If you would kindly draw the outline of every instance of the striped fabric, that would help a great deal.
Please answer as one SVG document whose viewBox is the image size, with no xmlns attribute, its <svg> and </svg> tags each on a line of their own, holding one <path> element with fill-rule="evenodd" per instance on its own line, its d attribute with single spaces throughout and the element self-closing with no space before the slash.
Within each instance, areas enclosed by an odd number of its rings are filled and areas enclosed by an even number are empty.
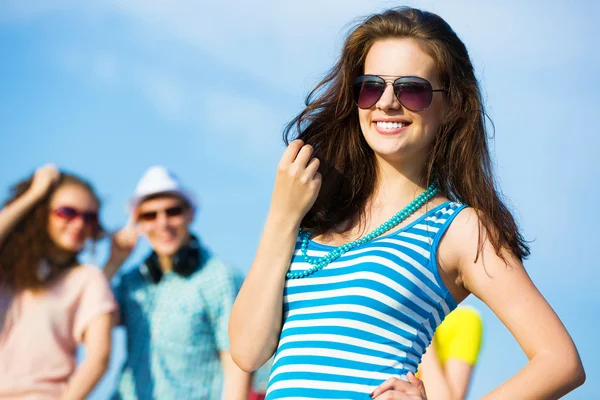
<svg viewBox="0 0 600 400">
<path fill-rule="evenodd" d="M 287 281 L 284 293 L 284 322 L 269 381 L 267 400 L 282 399 L 368 399 L 371 392 L 388 378 L 394 376 L 404 379 L 409 371 L 416 372 L 422 356 L 430 342 L 436 327 L 457 305 L 439 277 L 435 253 L 441 237 L 453 219 L 464 206 L 453 202 L 447 202 L 432 209 L 409 225 L 358 247 L 309 277 Z M 289 270 L 305 270 L 311 266 L 302 259 L 299 240 Z M 315 257 L 323 256 L 334 248 L 310 241 L 307 255 Z"/>
</svg>

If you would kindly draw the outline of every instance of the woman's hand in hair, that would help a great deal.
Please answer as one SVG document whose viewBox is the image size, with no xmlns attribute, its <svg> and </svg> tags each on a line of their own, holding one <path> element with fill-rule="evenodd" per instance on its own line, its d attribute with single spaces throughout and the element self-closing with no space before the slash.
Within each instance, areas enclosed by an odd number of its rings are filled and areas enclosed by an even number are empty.
<svg viewBox="0 0 600 400">
<path fill-rule="evenodd" d="M 53 164 L 48 164 L 36 170 L 31 182 L 30 186 L 24 194 L 15 199 L 2 209 L 0 209 L 0 248 L 8 236 L 21 219 L 47 194 L 49 189 L 58 179 L 60 174 L 57 168 Z"/>
<path fill-rule="evenodd" d="M 320 163 L 318 159 L 313 157 L 313 147 L 309 145 L 305 145 L 303 141 L 299 140 L 295 140 L 289 144 L 282 157 L 279 163 L 271 203 L 271 212 L 276 214 L 285 218 L 292 218 L 299 223 L 315 202 L 321 186 L 321 175 L 318 171 Z"/>
<path fill-rule="evenodd" d="M 54 164 L 46 164 L 35 171 L 31 184 L 28 190 L 28 192 L 37 199 L 40 199 L 46 195 L 50 189 L 58 180 L 60 176 L 60 172 Z"/>
<path fill-rule="evenodd" d="M 250 372 L 255 371 L 271 358 L 277 349 L 283 320 L 283 295 L 287 273 L 294 251 L 302 219 L 315 202 L 321 186 L 321 176 L 318 172 L 319 160 L 313 157 L 313 148 L 304 144 L 301 140 L 292 141 L 285 151 L 278 166 L 269 212 L 254 260 L 245 280 L 234 302 L 229 320 L 229 331 L 230 353 L 233 360 L 243 371 Z"/>
</svg>

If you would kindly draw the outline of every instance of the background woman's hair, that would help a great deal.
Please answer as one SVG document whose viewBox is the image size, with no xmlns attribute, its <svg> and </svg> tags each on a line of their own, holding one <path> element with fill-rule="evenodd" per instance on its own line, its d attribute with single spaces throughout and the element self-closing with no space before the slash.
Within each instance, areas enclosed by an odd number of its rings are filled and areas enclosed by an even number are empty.
<svg viewBox="0 0 600 400">
<path fill-rule="evenodd" d="M 377 177 L 375 157 L 361 132 L 357 109 L 352 97 L 351 85 L 356 77 L 363 74 L 366 56 L 372 45 L 378 40 L 396 38 L 411 38 L 436 61 L 440 83 L 447 91 L 446 95 L 447 110 L 431 151 L 423 177 L 427 183 L 435 181 L 444 196 L 472 207 L 479 213 L 484 232 L 480 229 L 479 253 L 483 244 L 481 239 L 485 233 L 499 255 L 504 247 L 522 260 L 530 254 L 529 248 L 519 230 L 514 218 L 502 200 L 494 180 L 485 122 L 486 115 L 478 83 L 466 47 L 449 25 L 439 15 L 403 6 L 370 16 L 359 24 L 347 37 L 339 60 L 323 79 L 307 96 L 305 109 L 286 126 L 283 136 L 286 144 L 296 137 L 315 147 L 315 156 L 321 160 L 320 172 L 323 176 L 323 184 L 317 200 L 302 222 L 303 228 L 317 234 L 323 233 L 346 221 L 364 221 L 367 202 L 373 194 Z"/>
<path fill-rule="evenodd" d="M 50 265 L 49 275 L 44 278 L 38 275 L 40 263 L 50 252 L 66 252 L 57 248 L 49 236 L 47 227 L 50 211 L 50 200 L 58 188 L 65 186 L 78 186 L 84 188 L 97 202 L 100 208 L 100 200 L 90 183 L 74 175 L 62 172 L 59 180 L 47 194 L 27 212 L 9 234 L 0 248 L 0 285 L 6 285 L 16 291 L 24 289 L 42 289 L 65 270 L 55 265 Z M 33 176 L 18 183 L 12 188 L 10 197 L 5 204 L 6 206 L 14 201 L 28 190 L 32 182 Z M 101 225 L 96 225 L 92 237 L 96 241 L 102 236 L 103 232 Z M 78 256 L 73 252 L 72 257 Z"/>
</svg>

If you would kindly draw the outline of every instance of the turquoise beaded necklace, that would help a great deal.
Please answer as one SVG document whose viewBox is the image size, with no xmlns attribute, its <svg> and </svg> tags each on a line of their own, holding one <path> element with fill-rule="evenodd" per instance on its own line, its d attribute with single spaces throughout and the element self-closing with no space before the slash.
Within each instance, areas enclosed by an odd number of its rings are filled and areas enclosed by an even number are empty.
<svg viewBox="0 0 600 400">
<path fill-rule="evenodd" d="M 285 276 L 289 279 L 297 279 L 306 277 L 320 270 L 352 249 L 360 245 L 372 240 L 393 228 L 399 224 L 430 200 L 437 192 L 437 187 L 434 182 L 422 193 L 409 204 L 383 224 L 364 237 L 335 248 L 323 257 L 309 257 L 307 253 L 310 236 L 310 232 L 306 232 L 301 229 L 300 234 L 302 237 L 301 252 L 306 262 L 310 263 L 312 266 L 307 270 L 295 272 L 287 272 Z"/>
</svg>

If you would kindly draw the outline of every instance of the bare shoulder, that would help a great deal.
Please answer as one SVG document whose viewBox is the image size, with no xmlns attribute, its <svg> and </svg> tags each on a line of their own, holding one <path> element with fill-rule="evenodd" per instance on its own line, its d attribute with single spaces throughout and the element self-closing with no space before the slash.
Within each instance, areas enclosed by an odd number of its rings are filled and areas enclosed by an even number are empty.
<svg viewBox="0 0 600 400">
<path fill-rule="evenodd" d="M 475 209 L 467 207 L 460 210 L 454 217 L 452 221 L 443 235 L 439 244 L 436 257 L 440 275 L 444 283 L 456 301 L 460 303 L 465 298 L 470 294 L 464 283 L 461 268 L 462 260 L 476 256 L 478 243 L 478 234 L 480 222 L 478 214 Z"/>
<path fill-rule="evenodd" d="M 447 236 L 447 242 L 443 245 L 452 262 L 449 266 L 456 272 L 463 287 L 468 291 L 475 294 L 480 288 L 506 277 L 518 276 L 522 279 L 527 275 L 520 260 L 509 250 L 505 248 L 495 249 L 489 236 L 495 234 L 491 226 L 492 231 L 488 232 L 483 224 L 480 214 L 475 208 L 465 208 L 456 218 L 448 229 Z"/>
<path fill-rule="evenodd" d="M 442 260 L 445 271 L 449 273 L 457 272 L 460 264 L 461 259 L 471 256 L 476 257 L 479 240 L 479 228 L 483 228 L 478 214 L 476 210 L 470 207 L 466 207 L 459 212 L 448 228 L 440 244 L 439 253 Z"/>
<path fill-rule="evenodd" d="M 477 211 L 471 207 L 467 207 L 462 210 L 459 213 L 455 218 L 451 225 L 449 226 L 447 236 L 458 240 L 462 242 L 466 240 L 477 240 L 478 236 L 478 229 L 481 225 L 480 217 Z"/>
<path fill-rule="evenodd" d="M 87 282 L 95 282 L 93 281 L 108 282 L 102 270 L 98 267 L 94 265 L 88 264 L 80 264 L 70 269 L 71 270 L 65 275 L 64 279 L 72 282 L 74 281 L 82 283 Z"/>
</svg>

